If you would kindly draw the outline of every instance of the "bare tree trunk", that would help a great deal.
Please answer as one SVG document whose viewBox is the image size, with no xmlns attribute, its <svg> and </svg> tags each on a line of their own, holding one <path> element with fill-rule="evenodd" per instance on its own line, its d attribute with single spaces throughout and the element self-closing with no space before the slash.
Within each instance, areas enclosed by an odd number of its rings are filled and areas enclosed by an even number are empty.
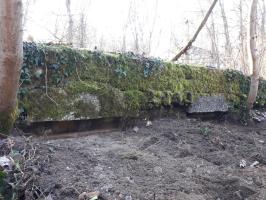
<svg viewBox="0 0 266 200">
<path fill-rule="evenodd" d="M 134 50 L 136 53 L 140 53 L 139 41 L 139 37 L 137 28 L 135 27 L 133 34 L 134 36 Z"/>
<path fill-rule="evenodd" d="M 266 13 L 266 9 L 265 2 L 266 1 L 262 0 L 262 16 L 261 27 L 261 31 L 262 43 L 265 39 L 265 25 Z"/>
<path fill-rule="evenodd" d="M 121 52 L 125 53 L 127 48 L 126 43 L 126 33 L 123 34 L 122 43 Z"/>
<path fill-rule="evenodd" d="M 0 3 L 0 131 L 9 132 L 7 131 L 11 128 L 16 117 L 17 95 L 18 86 L 20 75 L 20 70 L 22 63 L 22 24 L 22 4 L 21 0 L 1 0 Z"/>
<path fill-rule="evenodd" d="M 128 26 L 130 25 L 131 19 L 131 14 L 132 4 L 132 0 L 129 5 L 128 12 L 127 20 L 126 21 L 123 27 L 123 32 L 122 41 L 121 52 L 126 52 L 127 50 L 127 36 Z"/>
<path fill-rule="evenodd" d="M 262 65 L 264 64 L 265 66 L 266 47 L 265 49 L 266 34 L 265 30 L 266 16 L 266 9 L 265 0 L 262 0 L 262 11 L 261 28 L 261 37 L 260 35 L 261 40 L 260 42 L 260 46 L 262 50 L 259 61 L 261 66 L 262 63 Z M 262 67 L 264 68 L 261 68 L 261 74 L 265 79 L 266 77 L 266 67 Z"/>
<path fill-rule="evenodd" d="M 153 21 L 151 29 L 149 32 L 148 45 L 147 43 L 148 49 L 147 47 L 147 52 L 146 52 L 148 56 L 151 52 L 152 44 L 152 40 L 154 32 L 154 30 L 156 23 L 157 18 L 158 6 L 158 0 L 156 0 L 155 5 L 155 13 L 153 17 Z"/>
<path fill-rule="evenodd" d="M 243 15 L 243 0 L 240 0 L 239 7 L 239 23 L 240 29 L 239 33 L 240 45 L 240 64 L 241 68 L 240 70 L 244 72 L 245 75 L 248 75 L 250 73 L 249 66 L 247 62 L 247 43 L 245 41 L 245 36 L 246 31 L 244 30 Z"/>
<path fill-rule="evenodd" d="M 258 90 L 259 82 L 259 76 L 260 72 L 258 60 L 258 51 L 256 43 L 257 25 L 256 26 L 257 16 L 257 12 L 258 0 L 253 0 L 252 2 L 250 14 L 249 33 L 249 46 L 251 57 L 251 64 L 253 71 L 253 73 L 251 77 L 250 89 L 247 104 L 248 102 L 248 108 L 251 109 L 252 109 L 254 104 L 256 100 Z"/>
<path fill-rule="evenodd" d="M 239 7 L 240 16 L 239 14 L 240 29 L 239 34 L 240 44 L 241 62 L 241 66 L 244 67 L 245 70 L 245 63 L 244 48 L 244 33 L 243 18 L 243 4 L 242 0 L 240 0 Z"/>
<path fill-rule="evenodd" d="M 102 35 L 99 41 L 99 43 L 98 48 L 97 46 L 95 50 L 97 50 L 104 51 L 106 46 L 106 42 L 104 36 L 105 35 Z"/>
<path fill-rule="evenodd" d="M 220 57 L 218 43 L 218 37 L 217 32 L 215 26 L 213 15 L 211 12 L 209 19 L 210 17 L 210 27 L 206 22 L 206 26 L 205 24 L 209 37 L 210 37 L 211 47 L 211 55 L 210 53 L 211 58 L 211 62 L 206 63 L 206 61 L 205 60 L 205 64 L 215 67 L 220 68 Z M 204 12 L 205 11 L 201 10 L 203 16 L 204 16 Z"/>
<path fill-rule="evenodd" d="M 190 23 L 188 19 L 187 19 L 185 23 L 187 27 L 187 34 L 186 32 L 187 36 L 187 42 L 189 42 L 190 38 Z M 188 52 L 184 55 L 186 55 L 186 59 L 185 59 L 187 64 L 191 63 L 190 62 L 190 56 Z"/>
<path fill-rule="evenodd" d="M 204 18 L 197 30 L 192 38 L 184 48 L 170 61 L 176 61 L 185 53 L 190 49 L 193 43 L 196 39 L 202 29 L 206 23 L 216 4 L 218 0 L 214 0 L 212 4 Z"/>
<path fill-rule="evenodd" d="M 71 44 L 72 46 L 73 42 L 73 24 L 74 24 L 71 11 L 71 0 L 66 0 L 66 4 L 68 19 L 69 19 L 68 26 L 67 38 L 67 42 Z"/>
<path fill-rule="evenodd" d="M 262 0 L 262 7 L 261 22 L 261 44 L 264 45 L 265 37 L 265 25 L 266 13 L 266 9 L 265 2 L 266 1 Z"/>
<path fill-rule="evenodd" d="M 86 44 L 86 33 L 87 25 L 84 13 L 81 13 L 80 19 L 79 36 L 79 47 L 81 48 L 85 48 Z"/>
<path fill-rule="evenodd" d="M 228 64 L 232 63 L 230 61 L 232 57 L 232 47 L 230 39 L 228 24 L 228 23 L 224 7 L 224 3 L 223 0 L 219 0 L 219 6 L 220 4 L 221 11 L 224 27 L 224 33 L 226 41 L 225 46 L 226 53 L 224 54 L 226 55 Z"/>
<path fill-rule="evenodd" d="M 218 40 L 217 31 L 216 32 L 214 21 L 213 16 L 211 16 L 211 27 L 209 31 L 212 43 L 212 52 L 214 64 L 213 62 L 214 67 L 216 64 L 217 68 L 220 68 L 220 57 L 218 44 Z"/>
<path fill-rule="evenodd" d="M 30 7 L 30 6 L 36 2 L 36 0 L 26 0 L 23 7 L 24 12 L 23 13 L 22 25 L 23 29 L 25 29 L 28 19 L 28 15 Z"/>
<path fill-rule="evenodd" d="M 133 38 L 133 52 L 140 54 L 141 52 L 140 46 L 141 42 L 140 37 L 141 37 L 140 30 L 139 21 L 138 17 L 136 1 L 135 0 L 131 0 L 130 2 L 129 13 L 129 25 L 131 28 L 131 30 Z"/>
</svg>

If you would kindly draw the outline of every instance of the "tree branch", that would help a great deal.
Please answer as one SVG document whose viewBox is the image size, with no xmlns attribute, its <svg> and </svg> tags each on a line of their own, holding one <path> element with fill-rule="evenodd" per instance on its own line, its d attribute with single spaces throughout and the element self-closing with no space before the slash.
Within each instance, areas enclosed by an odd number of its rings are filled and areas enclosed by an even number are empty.
<svg viewBox="0 0 266 200">
<path fill-rule="evenodd" d="M 216 4 L 218 0 L 214 0 L 211 6 L 205 16 L 203 20 L 195 33 L 192 38 L 187 44 L 171 61 L 176 61 L 191 48 L 192 45 L 195 41 L 200 32 L 206 23 Z"/>
</svg>

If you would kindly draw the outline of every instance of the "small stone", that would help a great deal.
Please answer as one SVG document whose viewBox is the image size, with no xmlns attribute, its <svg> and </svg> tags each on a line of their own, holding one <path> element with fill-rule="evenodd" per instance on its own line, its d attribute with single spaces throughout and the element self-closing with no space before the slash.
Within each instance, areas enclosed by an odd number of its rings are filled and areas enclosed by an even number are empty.
<svg viewBox="0 0 266 200">
<path fill-rule="evenodd" d="M 33 166 L 30 166 L 29 169 L 30 169 L 35 173 L 37 173 L 39 171 L 37 167 Z"/>
<path fill-rule="evenodd" d="M 86 200 L 87 196 L 87 192 L 84 192 L 80 194 L 78 198 L 80 200 Z"/>
<path fill-rule="evenodd" d="M 103 167 L 98 165 L 96 166 L 95 166 L 94 170 L 98 172 L 99 171 L 103 171 Z M 83 164 L 83 163 L 82 162 L 82 164 Z"/>
<path fill-rule="evenodd" d="M 5 170 L 12 170 L 12 169 L 15 164 L 14 160 L 10 157 L 5 156 L 1 156 L 3 157 L 0 157 L 0 164 L 1 168 L 3 168 Z"/>
<path fill-rule="evenodd" d="M 99 179 L 105 179 L 107 177 L 103 174 L 100 174 L 99 177 Z"/>
<path fill-rule="evenodd" d="M 240 165 L 238 165 L 242 168 L 245 168 L 247 166 L 247 162 L 246 161 L 242 159 L 240 162 Z"/>
<path fill-rule="evenodd" d="M 133 130 L 136 134 L 139 130 L 139 129 L 136 125 L 133 129 Z"/>
<path fill-rule="evenodd" d="M 151 121 L 147 121 L 146 126 L 147 127 L 148 127 L 152 126 L 152 122 Z"/>
<path fill-rule="evenodd" d="M 189 166 L 186 170 L 186 173 L 190 175 L 193 173 L 193 169 L 190 167 Z"/>
<path fill-rule="evenodd" d="M 134 183 L 134 181 L 132 177 L 126 177 L 126 178 L 130 183 Z"/>
<path fill-rule="evenodd" d="M 254 162 L 249 166 L 251 167 L 255 167 L 259 165 L 259 163 L 260 162 L 256 161 Z"/>
<path fill-rule="evenodd" d="M 101 188 L 103 190 L 106 192 L 110 192 L 113 188 L 112 184 L 108 184 L 110 185 L 106 185 Z"/>
<path fill-rule="evenodd" d="M 91 192 L 87 193 L 89 192 L 84 192 L 79 195 L 78 199 L 81 200 L 85 200 L 90 199 L 88 200 L 93 199 L 98 199 L 100 195 L 100 192 L 98 191 L 94 191 L 96 192 Z"/>
<path fill-rule="evenodd" d="M 132 200 L 132 196 L 131 195 L 127 195 L 125 198 L 125 200 Z"/>
<path fill-rule="evenodd" d="M 155 167 L 154 168 L 154 172 L 157 174 L 161 174 L 163 171 L 161 167 L 157 166 Z"/>
</svg>

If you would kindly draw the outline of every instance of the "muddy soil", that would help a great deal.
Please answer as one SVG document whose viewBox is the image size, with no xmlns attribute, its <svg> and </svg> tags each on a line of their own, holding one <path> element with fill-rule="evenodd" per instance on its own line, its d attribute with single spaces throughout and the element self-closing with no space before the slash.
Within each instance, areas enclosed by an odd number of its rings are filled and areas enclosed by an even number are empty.
<svg viewBox="0 0 266 200">
<path fill-rule="evenodd" d="M 192 119 L 183 119 L 163 118 L 152 122 L 152 126 L 146 128 L 146 121 L 137 123 L 138 131 L 131 128 L 125 131 L 120 131 L 90 135 L 85 137 L 50 140 L 39 138 L 33 142 L 37 149 L 36 155 L 42 162 L 35 166 L 38 176 L 37 182 L 35 184 L 41 197 L 47 196 L 54 200 L 77 200 L 79 195 L 83 192 L 101 191 L 102 199 L 113 200 L 117 199 L 126 200 L 234 200 L 266 200 L 266 123 L 250 127 L 245 127 L 238 125 L 233 125 L 227 122 L 215 122 Z M 240 160 L 246 160 L 246 167 L 240 168 Z M 249 166 L 256 161 L 260 163 L 255 167 Z M 26 195 L 26 199 L 34 198 Z"/>
</svg>

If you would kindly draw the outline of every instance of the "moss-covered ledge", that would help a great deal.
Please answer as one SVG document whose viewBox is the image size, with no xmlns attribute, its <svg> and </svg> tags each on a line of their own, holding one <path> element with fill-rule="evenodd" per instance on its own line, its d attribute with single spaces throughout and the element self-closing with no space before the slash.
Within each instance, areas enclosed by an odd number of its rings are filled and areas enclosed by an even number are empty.
<svg viewBox="0 0 266 200">
<path fill-rule="evenodd" d="M 200 96 L 223 94 L 234 109 L 240 109 L 246 100 L 249 88 L 249 78 L 236 71 L 223 71 L 196 66 L 178 65 L 161 61 L 153 58 L 146 58 L 129 53 L 121 54 L 105 54 L 99 51 L 94 52 L 82 50 L 75 50 L 64 46 L 24 43 L 24 62 L 21 77 L 21 87 L 19 93 L 19 108 L 21 117 L 26 118 L 31 121 L 56 120 L 64 120 L 105 117 L 126 116 L 137 116 L 140 110 L 159 109 L 162 107 L 187 106 Z M 258 97 L 256 104 L 257 107 L 266 107 L 266 80 L 261 80 Z"/>
</svg>

